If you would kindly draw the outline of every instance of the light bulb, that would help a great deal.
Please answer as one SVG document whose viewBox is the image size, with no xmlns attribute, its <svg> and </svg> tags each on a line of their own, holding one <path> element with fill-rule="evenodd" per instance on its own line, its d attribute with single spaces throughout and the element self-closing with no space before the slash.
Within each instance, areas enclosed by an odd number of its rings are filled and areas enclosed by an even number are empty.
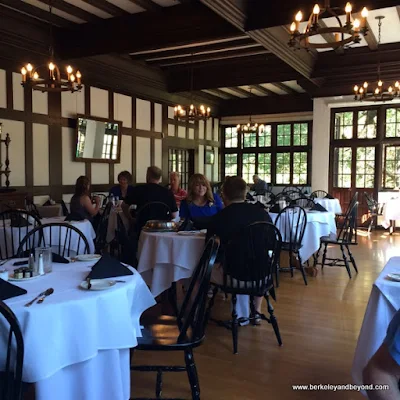
<svg viewBox="0 0 400 400">
<path fill-rule="evenodd" d="M 181 110 L 181 106 L 179 104 L 177 108 L 179 110 Z"/>
<path fill-rule="evenodd" d="M 364 82 L 364 85 L 363 83 L 364 88 L 367 88 L 368 86 L 368 82 Z"/>
<path fill-rule="evenodd" d="M 247 126 L 250 127 L 250 123 L 248 123 Z"/>
<path fill-rule="evenodd" d="M 55 69 L 55 65 L 51 62 L 50 64 L 49 62 L 49 70 L 52 71 Z"/>
<path fill-rule="evenodd" d="M 375 94 L 379 94 L 380 91 L 379 88 L 376 88 L 375 90 Z"/>
<path fill-rule="evenodd" d="M 28 74 L 27 73 L 27 71 L 24 66 L 21 70 L 21 74 L 24 75 Z"/>
<path fill-rule="evenodd" d="M 296 24 L 297 23 L 293 22 L 292 23 L 290 26 L 290 30 L 291 32 L 295 32 L 296 30 Z"/>
<path fill-rule="evenodd" d="M 360 21 L 357 19 L 355 19 L 353 23 L 355 30 L 358 30 L 360 27 Z"/>
<path fill-rule="evenodd" d="M 175 114 L 178 110 L 178 107 L 175 106 L 174 109 Z"/>
<path fill-rule="evenodd" d="M 209 112 L 210 114 L 211 109 L 209 106 L 207 109 L 208 114 Z"/>
<path fill-rule="evenodd" d="M 368 16 L 368 10 L 365 6 L 362 10 L 361 15 L 363 18 L 367 18 Z"/>
<path fill-rule="evenodd" d="M 318 15 L 320 12 L 320 8 L 318 4 L 315 4 L 314 8 L 313 9 L 313 14 Z"/>
<path fill-rule="evenodd" d="M 301 22 L 303 18 L 303 15 L 301 11 L 298 11 L 298 12 L 295 17 L 295 19 L 297 22 Z"/>
<path fill-rule="evenodd" d="M 239 123 L 236 127 L 238 131 L 240 129 L 240 125 Z"/>
<path fill-rule="evenodd" d="M 354 87 L 354 92 L 356 92 L 357 93 L 359 89 L 359 88 L 356 84 Z"/>
<path fill-rule="evenodd" d="M 396 81 L 395 86 L 397 88 L 399 88 L 400 85 L 398 81 Z"/>
<path fill-rule="evenodd" d="M 39 75 L 36 71 L 33 75 L 33 79 L 36 80 L 39 78 Z"/>
<path fill-rule="evenodd" d="M 71 66 L 68 66 L 67 69 L 67 73 L 70 74 L 74 71 L 73 70 Z"/>
<path fill-rule="evenodd" d="M 31 72 L 33 70 L 33 66 L 29 63 L 30 64 L 27 64 L 26 68 L 28 72 Z"/>
<path fill-rule="evenodd" d="M 75 77 L 72 73 L 70 76 L 70 81 L 73 82 L 75 81 Z"/>
<path fill-rule="evenodd" d="M 193 110 L 194 109 L 194 105 L 192 103 L 190 106 L 190 110 Z"/>
<path fill-rule="evenodd" d="M 347 2 L 346 6 L 345 7 L 345 12 L 347 13 L 351 13 L 352 9 L 352 7 L 350 3 L 351 2 Z"/>
<path fill-rule="evenodd" d="M 364 89 L 362 88 L 361 87 L 359 91 L 361 95 L 363 92 L 364 94 Z"/>
<path fill-rule="evenodd" d="M 79 80 L 82 76 L 79 70 L 78 70 L 76 74 L 76 76 Z"/>
<path fill-rule="evenodd" d="M 393 89 L 391 86 L 388 88 L 388 92 L 391 93 L 392 93 Z"/>
<path fill-rule="evenodd" d="M 378 82 L 378 86 L 381 87 L 382 87 L 383 83 L 380 79 Z"/>
<path fill-rule="evenodd" d="M 258 127 L 258 123 L 256 123 L 255 126 L 256 129 Z"/>
</svg>

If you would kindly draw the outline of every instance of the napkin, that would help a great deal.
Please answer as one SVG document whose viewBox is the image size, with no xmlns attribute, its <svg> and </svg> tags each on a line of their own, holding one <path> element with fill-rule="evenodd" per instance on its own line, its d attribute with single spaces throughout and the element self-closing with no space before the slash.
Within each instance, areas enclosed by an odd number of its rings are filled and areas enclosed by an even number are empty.
<svg viewBox="0 0 400 400">
<path fill-rule="evenodd" d="M 31 225 L 28 221 L 27 219 L 18 214 L 11 214 L 11 227 L 25 227 Z"/>
<path fill-rule="evenodd" d="M 0 300 L 4 301 L 4 300 L 22 295 L 27 293 L 27 291 L 26 290 L 12 284 L 0 278 Z"/>
<path fill-rule="evenodd" d="M 327 199 L 334 199 L 334 197 L 332 195 L 328 194 L 324 197 Z"/>
<path fill-rule="evenodd" d="M 48 206 L 52 205 L 51 201 L 49 200 L 48 200 L 42 205 L 44 206 Z"/>
<path fill-rule="evenodd" d="M 83 216 L 76 213 L 71 213 L 66 216 L 65 221 L 82 221 L 86 219 Z"/>
<path fill-rule="evenodd" d="M 323 206 L 319 204 L 315 204 L 311 210 L 315 211 L 326 212 L 327 212 L 327 211 Z"/>
<path fill-rule="evenodd" d="M 275 205 L 271 207 L 269 211 L 273 213 L 279 213 L 281 211 L 279 205 L 275 204 Z"/>
<path fill-rule="evenodd" d="M 253 201 L 255 200 L 253 196 L 249 193 L 247 193 L 246 196 L 246 200 Z"/>
<path fill-rule="evenodd" d="M 121 276 L 133 275 L 133 272 L 129 270 L 126 266 L 122 265 L 118 260 L 112 257 L 108 254 L 104 254 L 100 260 L 93 266 L 91 271 L 86 278 L 86 280 L 91 279 L 102 279 Z"/>
</svg>

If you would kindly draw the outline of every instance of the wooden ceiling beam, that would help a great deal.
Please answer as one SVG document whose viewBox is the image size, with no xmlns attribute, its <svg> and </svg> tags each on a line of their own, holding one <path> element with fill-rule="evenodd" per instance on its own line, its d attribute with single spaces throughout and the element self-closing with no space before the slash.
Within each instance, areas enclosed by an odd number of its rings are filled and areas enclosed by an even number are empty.
<svg viewBox="0 0 400 400">
<path fill-rule="evenodd" d="M 241 97 L 244 96 L 247 98 L 252 97 L 259 97 L 255 95 L 254 94 L 249 92 L 244 89 L 237 87 L 230 87 L 226 89 L 228 89 L 233 92 L 237 94 L 236 98 L 237 97 L 243 98 Z"/>
<path fill-rule="evenodd" d="M 222 39 L 238 37 L 238 30 L 200 3 L 193 3 L 164 8 L 159 11 L 150 13 L 146 12 L 126 15 L 116 18 L 106 19 L 98 23 L 77 25 L 73 30 L 60 29 L 57 34 L 56 48 L 61 58 L 75 58 L 114 53 L 132 53 L 159 49 L 169 47 L 180 46 Z M 97 0 L 89 0 L 97 4 Z"/>
<path fill-rule="evenodd" d="M 96 16 L 90 13 L 63 0 L 40 0 L 47 5 L 51 5 L 55 8 L 81 19 L 87 22 L 97 22 L 102 21 L 102 18 Z"/>
<path fill-rule="evenodd" d="M 219 89 L 205 89 L 201 92 L 209 93 L 209 94 L 222 99 L 227 100 L 237 99 L 238 97 L 228 93 Z"/>
<path fill-rule="evenodd" d="M 153 12 L 156 11 L 160 11 L 163 7 L 156 3 L 151 0 L 128 0 L 131 2 L 136 5 L 137 5 L 147 11 Z"/>
<path fill-rule="evenodd" d="M 101 10 L 115 17 L 126 15 L 130 15 L 130 13 L 124 10 L 105 0 L 81 0 L 88 4 Z"/>
<path fill-rule="evenodd" d="M 288 94 L 296 94 L 299 92 L 297 92 L 291 88 L 284 84 L 279 82 L 273 82 L 272 85 Z"/>
<path fill-rule="evenodd" d="M 232 100 L 228 100 L 221 102 L 220 112 L 220 116 L 236 116 L 247 115 L 285 113 L 311 111 L 313 110 L 313 102 L 307 94 L 296 94 L 298 95 L 293 95 L 270 97 L 266 96 L 262 97 Z"/>
<path fill-rule="evenodd" d="M 251 88 L 260 92 L 268 96 L 276 96 L 278 95 L 274 92 L 268 89 L 263 87 L 263 86 L 256 84 L 258 85 L 252 85 L 250 86 Z"/>
<path fill-rule="evenodd" d="M 252 56 L 265 55 L 270 53 L 261 46 L 255 49 L 252 48 L 248 49 L 243 49 L 235 51 L 234 50 L 208 54 L 202 55 L 197 55 L 186 57 L 180 57 L 161 60 L 150 60 L 146 62 L 151 65 L 156 65 L 160 67 L 168 67 L 180 65 L 188 65 L 203 63 L 213 61 L 225 60 Z"/>
<path fill-rule="evenodd" d="M 172 49 L 162 49 L 153 51 L 141 52 L 130 54 L 131 60 L 148 60 L 168 58 L 176 57 L 189 56 L 201 53 L 215 52 L 233 49 L 242 48 L 246 48 L 249 46 L 257 46 L 262 47 L 251 39 L 246 37 L 245 38 L 241 37 L 240 39 L 232 39 L 232 41 L 226 41 L 210 44 L 199 44 L 198 46 L 184 47 L 180 47 Z"/>
</svg>

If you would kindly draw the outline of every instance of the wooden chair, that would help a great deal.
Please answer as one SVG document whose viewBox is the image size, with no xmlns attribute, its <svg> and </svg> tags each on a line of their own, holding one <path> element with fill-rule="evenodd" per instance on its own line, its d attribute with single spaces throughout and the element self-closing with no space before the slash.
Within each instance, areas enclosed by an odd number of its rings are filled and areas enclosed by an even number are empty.
<svg viewBox="0 0 400 400">
<path fill-rule="evenodd" d="M 370 223 L 368 227 L 368 233 L 370 233 L 372 228 L 372 227 L 377 225 L 377 218 L 383 214 L 383 204 L 379 204 L 376 200 L 371 197 L 368 193 L 364 192 L 364 194 L 368 208 L 370 215 L 370 219 L 371 217 Z"/>
<path fill-rule="evenodd" d="M 94 242 L 95 246 L 95 251 L 97 254 L 101 254 L 106 247 L 107 245 L 107 237 L 109 218 L 112 206 L 112 204 L 108 203 L 105 208 L 103 213 L 101 216 L 96 232 L 96 237 Z"/>
<path fill-rule="evenodd" d="M 305 285 L 308 284 L 302 260 L 300 254 L 300 250 L 302 247 L 302 243 L 307 222 L 307 215 L 304 209 L 297 205 L 291 205 L 280 211 L 275 221 L 275 225 L 280 231 L 282 238 L 282 251 L 287 251 L 289 254 L 289 259 L 290 265 L 289 269 L 292 277 L 295 268 L 293 256 L 297 257 Z M 286 271 L 286 268 L 278 268 L 278 277 L 279 275 L 279 271 Z M 279 285 L 279 279 L 277 279 L 277 285 Z"/>
<path fill-rule="evenodd" d="M 5 327 L 8 327 L 8 334 L 5 336 L 7 345 L 5 356 L 6 363 L 2 366 L 0 374 L 0 398 L 6 400 L 22 400 L 22 374 L 24 358 L 24 341 L 19 323 L 15 315 L 9 307 L 4 302 L 0 300 L 0 314 L 5 320 Z"/>
<path fill-rule="evenodd" d="M 16 256 L 18 251 L 18 246 L 27 234 L 33 229 L 41 225 L 41 222 L 37 215 L 33 214 L 28 211 L 20 209 L 10 209 L 0 213 L 0 259 L 8 259 Z"/>
<path fill-rule="evenodd" d="M 223 257 L 223 284 L 214 284 L 213 296 L 209 306 L 210 310 L 213 305 L 218 288 L 232 296 L 232 320 L 228 322 L 215 321 L 219 324 L 232 330 L 233 348 L 233 353 L 238 354 L 238 318 L 236 310 L 237 295 L 249 295 L 251 299 L 251 316 L 248 320 L 254 320 L 256 313 L 253 303 L 254 296 L 262 297 L 266 299 L 269 315 L 269 319 L 261 313 L 260 318 L 272 324 L 279 345 L 282 345 L 278 324 L 269 298 L 270 294 L 275 300 L 273 276 L 277 269 L 282 242 L 280 233 L 273 224 L 263 221 L 250 224 L 233 237 L 231 241 L 225 246 Z"/>
<path fill-rule="evenodd" d="M 329 194 L 326 191 L 322 190 L 316 190 L 311 193 L 310 197 L 314 199 L 317 198 L 324 198 Z"/>
<path fill-rule="evenodd" d="M 64 200 L 61 200 L 61 204 L 63 216 L 65 216 L 66 217 L 69 213 L 69 211 Z"/>
<path fill-rule="evenodd" d="M 77 255 L 89 253 L 89 245 L 87 240 L 83 233 L 79 229 L 72 225 L 67 223 L 51 223 L 41 225 L 30 231 L 20 243 L 17 254 L 18 257 L 25 257 L 33 252 L 36 247 L 51 247 L 54 254 L 58 254 L 62 257 L 73 257 Z"/>
<path fill-rule="evenodd" d="M 132 364 L 131 371 L 157 372 L 157 376 L 155 392 L 155 398 L 160 400 L 162 392 L 162 372 L 186 372 L 188 376 L 193 400 L 200 400 L 200 390 L 199 381 L 193 354 L 193 349 L 201 345 L 205 338 L 205 329 L 208 321 L 207 304 L 211 273 L 217 254 L 219 246 L 219 239 L 211 238 L 206 244 L 204 252 L 195 270 L 189 287 L 181 308 L 177 317 L 162 316 L 146 325 L 142 331 L 142 337 L 138 339 L 138 346 L 131 351 L 180 351 L 184 352 L 185 366 L 147 365 L 136 366 Z M 132 398 L 132 400 L 152 400 L 149 398 L 141 398 Z"/>
<path fill-rule="evenodd" d="M 291 205 L 297 205 L 305 209 L 309 208 L 310 209 L 314 207 L 315 205 L 315 204 L 312 199 L 311 199 L 307 197 L 299 197 L 298 199 L 292 200 Z"/>
</svg>

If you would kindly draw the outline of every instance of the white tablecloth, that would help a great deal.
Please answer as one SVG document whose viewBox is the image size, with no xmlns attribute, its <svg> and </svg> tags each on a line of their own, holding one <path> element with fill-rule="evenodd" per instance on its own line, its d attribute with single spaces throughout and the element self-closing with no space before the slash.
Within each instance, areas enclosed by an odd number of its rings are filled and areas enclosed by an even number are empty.
<svg viewBox="0 0 400 400">
<path fill-rule="evenodd" d="M 391 219 L 392 220 L 400 220 L 400 198 L 395 198 L 397 199 L 391 199 L 385 203 L 385 205 L 383 211 L 383 216 L 382 225 L 385 229 L 389 228 Z"/>
<path fill-rule="evenodd" d="M 373 285 L 370 297 L 359 336 L 354 358 L 352 370 L 353 379 L 356 384 L 362 384 L 362 371 L 372 356 L 382 344 L 385 337 L 388 326 L 397 310 L 400 309 L 400 283 L 392 281 L 385 277 L 390 273 L 400 273 L 400 257 L 393 257 L 388 262 Z"/>
<path fill-rule="evenodd" d="M 149 286 L 153 295 L 157 296 L 170 287 L 172 283 L 181 279 L 190 278 L 202 254 L 205 243 L 205 234 L 193 236 L 180 236 L 178 233 L 172 232 L 163 233 L 159 232 L 150 232 L 142 231 L 139 239 L 138 254 L 139 261 L 137 270 Z"/>
<path fill-rule="evenodd" d="M 85 291 L 77 287 L 87 275 L 93 262 L 78 262 L 71 264 L 53 264 L 53 272 L 37 279 L 25 282 L 18 282 L 17 285 L 27 290 L 28 294 L 6 300 L 20 322 L 25 344 L 25 353 L 23 375 L 23 381 L 36 384 L 36 400 L 75 400 L 79 399 L 92 400 L 127 400 L 130 396 L 130 383 L 129 350 L 137 345 L 137 337 L 141 335 L 139 320 L 142 312 L 155 304 L 154 299 L 140 275 L 135 270 L 133 275 L 120 277 L 127 283 L 120 283 L 106 291 Z M 27 309 L 24 304 L 41 292 L 50 287 L 54 288 L 54 293 L 40 305 L 36 303 Z M 4 365 L 3 360 L 5 349 L 4 335 L 0 336 L 0 360 L 0 365 Z M 12 269 L 13 260 L 7 263 L 6 269 Z M 4 326 L 0 322 L 0 333 L 4 333 Z"/>
<path fill-rule="evenodd" d="M 336 226 L 334 213 L 330 212 L 307 212 L 307 222 L 301 248 L 300 253 L 303 262 L 307 261 L 320 247 L 320 238 L 324 236 L 336 235 Z M 271 218 L 274 223 L 278 215 L 277 213 L 270 213 Z M 278 229 L 282 232 L 282 230 L 278 225 Z M 282 218 L 280 222 L 284 222 Z M 284 241 L 285 237 L 281 237 Z"/>
<path fill-rule="evenodd" d="M 335 198 L 336 199 L 316 198 L 314 200 L 315 204 L 319 204 L 325 208 L 326 210 L 335 214 L 341 214 L 342 212 L 341 206 L 339 200 Z"/>
</svg>

